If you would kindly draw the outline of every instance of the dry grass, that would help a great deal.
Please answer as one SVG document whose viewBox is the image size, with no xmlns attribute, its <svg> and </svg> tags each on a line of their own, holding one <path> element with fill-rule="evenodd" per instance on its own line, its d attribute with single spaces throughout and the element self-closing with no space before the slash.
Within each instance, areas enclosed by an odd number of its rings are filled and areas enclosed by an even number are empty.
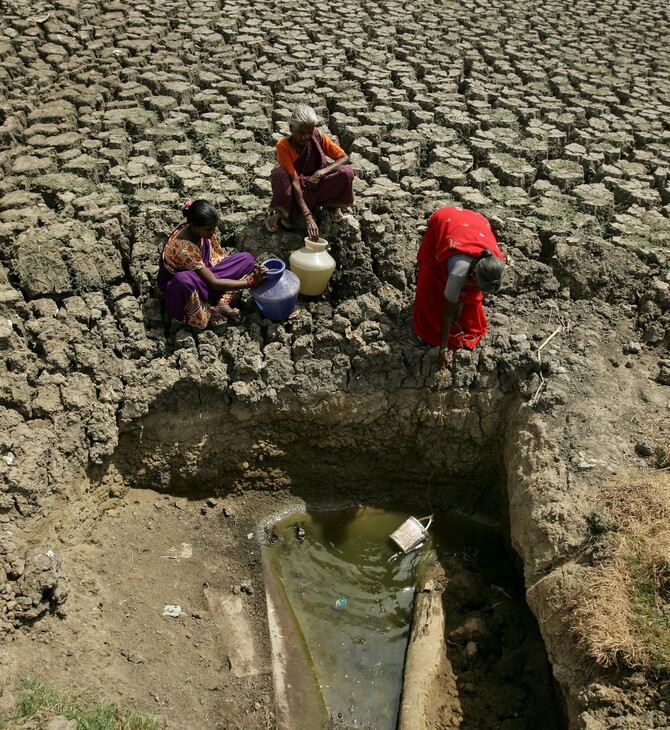
<svg viewBox="0 0 670 730">
<path fill-rule="evenodd" d="M 663 417 L 654 419 L 647 423 L 640 433 L 641 437 L 646 439 L 651 442 L 653 449 L 652 457 L 656 468 L 663 469 L 670 467 L 670 418 Z"/>
<path fill-rule="evenodd" d="M 670 474 L 666 470 L 617 478 L 605 488 L 605 500 L 608 510 L 615 520 L 615 528 L 605 537 L 604 556 L 586 575 L 578 593 L 573 599 L 569 614 L 570 629 L 583 656 L 604 667 L 619 665 L 664 674 L 670 673 Z"/>
</svg>

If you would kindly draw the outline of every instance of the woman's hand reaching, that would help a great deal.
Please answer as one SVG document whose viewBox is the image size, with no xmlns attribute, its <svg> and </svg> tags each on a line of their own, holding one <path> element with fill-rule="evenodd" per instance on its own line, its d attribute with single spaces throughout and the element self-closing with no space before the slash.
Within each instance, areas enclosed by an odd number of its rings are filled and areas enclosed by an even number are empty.
<svg viewBox="0 0 670 730">
<path fill-rule="evenodd" d="M 247 280 L 249 284 L 250 288 L 256 286 L 266 279 L 268 269 L 264 266 L 258 262 L 256 262 L 253 271 L 251 275 Z M 253 282 L 249 280 L 253 278 Z"/>
<path fill-rule="evenodd" d="M 312 215 L 306 217 L 306 223 L 307 233 L 310 239 L 314 241 L 319 241 L 319 229 Z"/>
<path fill-rule="evenodd" d="M 438 358 L 438 364 L 437 366 L 440 371 L 448 369 L 452 366 L 449 360 L 449 356 L 450 352 L 447 348 L 439 351 Z"/>
</svg>

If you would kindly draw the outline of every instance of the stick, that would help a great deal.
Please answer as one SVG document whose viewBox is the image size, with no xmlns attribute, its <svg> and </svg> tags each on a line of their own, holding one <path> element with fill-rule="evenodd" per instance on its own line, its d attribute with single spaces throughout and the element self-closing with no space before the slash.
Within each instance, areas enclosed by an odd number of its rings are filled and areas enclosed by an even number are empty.
<svg viewBox="0 0 670 730">
<path fill-rule="evenodd" d="M 529 405 L 533 406 L 538 400 L 541 391 L 545 385 L 545 380 L 542 374 L 541 367 L 541 350 L 564 328 L 560 324 L 544 341 L 537 349 L 538 359 L 540 366 L 539 375 L 540 379 L 540 383 L 536 391 L 530 400 Z"/>
<path fill-rule="evenodd" d="M 538 353 L 563 329 L 562 325 L 559 325 L 550 336 L 548 336 L 545 340 L 538 348 Z"/>
</svg>

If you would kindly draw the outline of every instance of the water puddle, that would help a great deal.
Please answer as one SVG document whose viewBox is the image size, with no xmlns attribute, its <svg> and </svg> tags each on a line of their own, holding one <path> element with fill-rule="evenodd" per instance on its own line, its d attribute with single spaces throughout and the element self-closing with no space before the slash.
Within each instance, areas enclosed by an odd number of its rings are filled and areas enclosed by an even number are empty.
<svg viewBox="0 0 670 730">
<path fill-rule="evenodd" d="M 338 727 L 395 730 L 403 676 L 403 668 L 417 574 L 428 562 L 435 560 L 435 548 L 460 555 L 500 554 L 502 547 L 499 536 L 492 530 L 461 516 L 441 514 L 425 547 L 405 555 L 399 552 L 388 537 L 412 513 L 405 508 L 362 506 L 341 511 L 296 513 L 275 524 L 272 530 L 272 544 L 266 548 L 273 571 L 281 582 L 304 635 L 333 726 Z"/>
</svg>

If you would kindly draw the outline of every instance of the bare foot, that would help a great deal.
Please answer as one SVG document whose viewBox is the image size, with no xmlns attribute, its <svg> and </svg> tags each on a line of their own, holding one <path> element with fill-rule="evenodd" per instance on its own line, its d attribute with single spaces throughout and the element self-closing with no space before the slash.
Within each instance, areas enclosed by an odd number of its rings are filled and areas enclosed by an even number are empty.
<svg viewBox="0 0 670 730">
<path fill-rule="evenodd" d="M 278 230 L 279 222 L 281 215 L 280 211 L 273 211 L 267 215 L 265 223 L 266 227 L 269 232 L 275 232 Z"/>
<path fill-rule="evenodd" d="M 224 318 L 233 323 L 238 324 L 243 321 L 243 316 L 238 309 L 230 307 L 228 304 L 222 304 L 213 308 L 212 315 L 209 321 L 214 324 L 220 323 Z"/>
</svg>

